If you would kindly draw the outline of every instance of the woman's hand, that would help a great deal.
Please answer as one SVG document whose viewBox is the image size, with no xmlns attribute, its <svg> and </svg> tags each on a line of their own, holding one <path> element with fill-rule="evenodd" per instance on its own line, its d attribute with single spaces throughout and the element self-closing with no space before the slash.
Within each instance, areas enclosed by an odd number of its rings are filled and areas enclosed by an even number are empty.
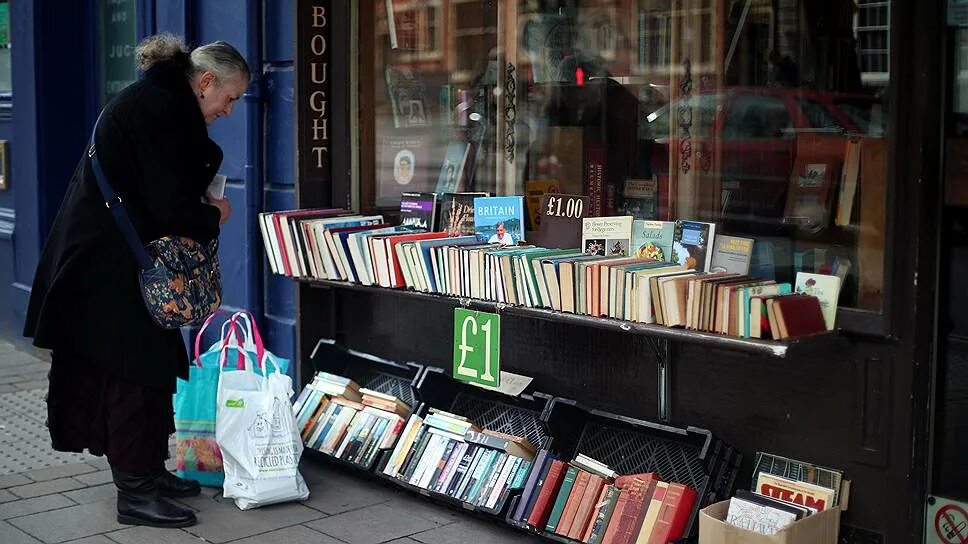
<svg viewBox="0 0 968 544">
<path fill-rule="evenodd" d="M 231 214 L 231 205 L 228 199 L 220 199 L 216 198 L 210 194 L 206 194 L 208 203 L 218 209 L 220 213 L 220 225 L 224 225 L 228 220 Z"/>
</svg>

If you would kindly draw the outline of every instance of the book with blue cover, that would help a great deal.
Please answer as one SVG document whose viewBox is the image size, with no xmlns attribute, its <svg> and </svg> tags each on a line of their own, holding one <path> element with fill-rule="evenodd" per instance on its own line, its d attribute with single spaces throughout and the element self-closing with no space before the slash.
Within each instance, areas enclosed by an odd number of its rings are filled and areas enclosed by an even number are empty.
<svg viewBox="0 0 968 544">
<path fill-rule="evenodd" d="M 448 143 L 438 178 L 437 184 L 435 189 L 438 194 L 447 193 L 456 193 L 461 191 L 463 175 L 470 147 L 469 143 L 462 141 L 452 141 Z"/>
<path fill-rule="evenodd" d="M 474 212 L 475 230 L 478 236 L 487 243 L 499 243 L 503 245 L 515 245 L 524 240 L 524 208 L 522 196 L 507 196 L 505 197 L 479 197 L 474 199 Z"/>
</svg>

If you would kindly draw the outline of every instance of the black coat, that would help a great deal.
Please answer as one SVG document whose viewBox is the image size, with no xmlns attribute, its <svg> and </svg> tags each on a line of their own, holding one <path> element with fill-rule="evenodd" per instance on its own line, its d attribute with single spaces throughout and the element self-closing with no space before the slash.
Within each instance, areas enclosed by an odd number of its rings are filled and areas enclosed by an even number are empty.
<svg viewBox="0 0 968 544">
<path fill-rule="evenodd" d="M 117 379 L 151 387 L 173 388 L 176 376 L 187 377 L 188 359 L 180 331 L 160 329 L 150 318 L 140 294 L 137 264 L 100 192 L 86 150 L 71 181 L 40 258 L 31 293 L 24 334 L 34 338 L 34 345 L 79 355 L 75 357 Z M 183 235 L 204 243 L 219 235 L 219 210 L 201 200 L 222 159 L 221 149 L 208 138 L 207 127 L 182 65 L 169 61 L 156 64 L 139 81 L 126 88 L 106 106 L 96 130 L 96 149 L 108 181 L 120 197 L 143 243 L 168 235 Z M 70 358 L 54 358 L 57 363 L 70 364 Z"/>
</svg>

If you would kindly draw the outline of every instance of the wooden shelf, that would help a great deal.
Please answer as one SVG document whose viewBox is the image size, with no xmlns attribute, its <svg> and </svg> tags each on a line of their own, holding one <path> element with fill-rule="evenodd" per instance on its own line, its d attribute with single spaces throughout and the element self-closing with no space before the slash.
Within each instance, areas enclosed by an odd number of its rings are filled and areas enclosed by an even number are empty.
<svg viewBox="0 0 968 544">
<path fill-rule="evenodd" d="M 545 309 L 531 308 L 484 300 L 427 293 L 404 289 L 389 289 L 333 280 L 296 279 L 301 283 L 314 287 L 359 291 L 387 296 L 434 301 L 475 310 L 542 320 L 652 337 L 676 343 L 696 345 L 776 358 L 784 358 L 817 352 L 821 353 L 846 344 L 847 340 L 835 331 L 780 341 L 742 338 L 723 335 L 601 317 L 595 317 Z"/>
</svg>

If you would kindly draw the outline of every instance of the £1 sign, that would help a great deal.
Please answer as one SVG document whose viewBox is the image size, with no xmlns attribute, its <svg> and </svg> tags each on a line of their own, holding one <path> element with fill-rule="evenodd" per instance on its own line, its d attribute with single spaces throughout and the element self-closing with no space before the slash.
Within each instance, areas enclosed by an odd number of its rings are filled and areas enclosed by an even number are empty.
<svg viewBox="0 0 968 544">
<path fill-rule="evenodd" d="M 499 314 L 472 311 L 456 307 L 454 317 L 454 338 L 453 375 L 455 379 L 477 384 L 498 387 L 500 374 L 500 318 Z"/>
</svg>

